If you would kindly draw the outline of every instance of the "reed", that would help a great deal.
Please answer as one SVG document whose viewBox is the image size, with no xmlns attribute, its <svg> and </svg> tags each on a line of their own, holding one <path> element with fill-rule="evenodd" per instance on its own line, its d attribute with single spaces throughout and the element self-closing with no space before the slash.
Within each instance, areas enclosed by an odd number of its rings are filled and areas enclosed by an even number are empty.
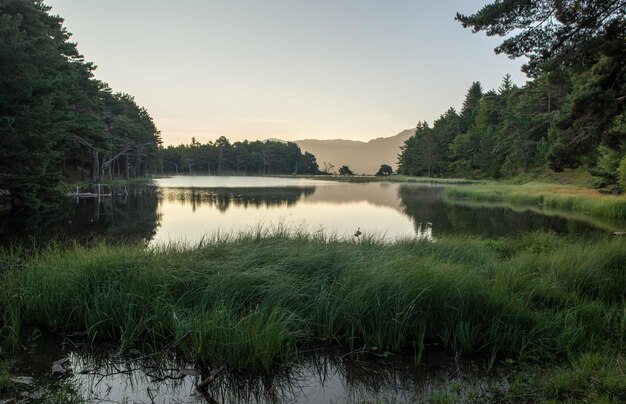
<svg viewBox="0 0 626 404">
<path fill-rule="evenodd" d="M 255 232 L 208 240 L 196 246 L 175 245 L 151 249 L 100 243 L 88 247 L 55 245 L 33 252 L 2 252 L 4 269 L 0 284 L 0 323 L 5 344 L 17 343 L 21 331 L 33 326 L 45 332 L 88 331 L 94 339 L 117 340 L 123 349 L 130 346 L 175 347 L 181 352 L 204 362 L 227 364 L 234 368 L 270 369 L 274 364 L 290 362 L 301 350 L 324 344 L 338 344 L 356 351 L 409 353 L 418 358 L 433 343 L 454 351 L 529 362 L 558 362 L 581 354 L 610 351 L 623 353 L 625 338 L 626 243 L 621 239 L 577 240 L 539 232 L 510 239 L 486 240 L 474 237 L 455 237 L 432 242 L 409 240 L 388 243 L 371 237 L 358 241 L 283 232 L 268 233 Z"/>
<path fill-rule="evenodd" d="M 14 383 L 13 383 L 11 371 L 12 367 L 12 363 L 8 360 L 4 360 L 0 358 L 0 393 L 7 392 L 14 388 Z"/>
</svg>

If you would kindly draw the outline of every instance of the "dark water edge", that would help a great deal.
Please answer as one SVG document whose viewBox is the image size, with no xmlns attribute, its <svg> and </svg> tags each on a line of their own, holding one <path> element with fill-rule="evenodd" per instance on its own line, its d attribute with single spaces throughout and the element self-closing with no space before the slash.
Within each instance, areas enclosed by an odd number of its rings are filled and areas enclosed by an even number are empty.
<svg viewBox="0 0 626 404">
<path fill-rule="evenodd" d="M 318 403 L 341 402 L 416 402 L 449 384 L 468 379 L 475 383 L 501 384 L 506 382 L 494 376 L 485 376 L 483 358 L 463 358 L 430 346 L 418 365 L 413 356 L 399 356 L 349 353 L 338 349 L 322 348 L 302 353 L 293 365 L 275 368 L 269 373 L 254 373 L 229 370 L 218 365 L 206 367 L 171 354 L 148 354 L 132 349 L 124 353 L 117 353 L 113 345 L 101 344 L 95 346 L 81 337 L 40 336 L 24 346 L 15 356 L 14 375 L 32 377 L 32 384 L 13 394 L 15 399 L 35 400 L 53 397 L 63 400 L 84 400 L 88 402 L 181 403 L 203 402 L 208 403 Z M 210 375 L 216 375 L 204 393 L 196 392 L 196 386 Z M 53 373 L 54 363 L 60 364 L 64 373 Z M 12 397 L 0 395 L 0 401 Z"/>
</svg>

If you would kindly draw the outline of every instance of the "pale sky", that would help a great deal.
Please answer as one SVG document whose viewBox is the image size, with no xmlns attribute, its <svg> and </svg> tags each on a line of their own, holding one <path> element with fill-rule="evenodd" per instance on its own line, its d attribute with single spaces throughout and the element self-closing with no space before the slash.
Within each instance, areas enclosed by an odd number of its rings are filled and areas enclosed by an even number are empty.
<svg viewBox="0 0 626 404">
<path fill-rule="evenodd" d="M 471 0 L 177 0 L 46 0 L 53 13 L 61 16 L 83 55 L 98 66 L 95 77 L 108 83 L 115 90 L 132 94 L 139 104 L 147 108 L 160 130 L 165 144 L 189 143 L 192 137 L 203 143 L 223 135 L 232 141 L 277 138 L 288 140 L 340 138 L 365 141 L 378 137 L 392 136 L 422 120 L 431 122 L 451 106 L 459 108 L 472 81 L 480 81 L 485 89 L 497 88 L 505 74 L 510 73 L 516 84 L 523 84 L 526 77 L 519 71 L 523 60 L 510 60 L 504 55 L 495 55 L 493 49 L 500 41 L 461 27 L 454 19 L 455 12 L 471 13 L 480 9 L 487 1 Z"/>
</svg>

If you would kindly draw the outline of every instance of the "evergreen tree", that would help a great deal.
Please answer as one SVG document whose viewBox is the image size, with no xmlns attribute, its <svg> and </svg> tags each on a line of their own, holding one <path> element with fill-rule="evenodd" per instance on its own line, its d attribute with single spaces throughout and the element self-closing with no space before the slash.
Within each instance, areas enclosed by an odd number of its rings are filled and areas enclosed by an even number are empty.
<svg viewBox="0 0 626 404">
<path fill-rule="evenodd" d="M 48 15 L 49 8 L 40 1 L 14 0 L 0 0 L 0 188 L 10 192 L 13 205 L 36 209 L 41 206 L 41 202 L 57 198 L 59 194 L 58 185 L 61 178 L 61 164 L 62 151 L 68 144 L 67 134 L 75 125 L 75 117 L 71 100 L 67 95 L 66 89 L 73 87 L 76 70 L 81 68 L 81 58 L 74 45 L 68 42 L 68 35 L 62 27 L 62 19 Z"/>
</svg>

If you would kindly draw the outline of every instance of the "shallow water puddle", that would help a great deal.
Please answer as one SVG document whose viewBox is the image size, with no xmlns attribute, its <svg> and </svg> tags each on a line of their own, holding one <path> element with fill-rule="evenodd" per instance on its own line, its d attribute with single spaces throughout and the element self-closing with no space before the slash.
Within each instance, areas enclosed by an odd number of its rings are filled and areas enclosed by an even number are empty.
<svg viewBox="0 0 626 404">
<path fill-rule="evenodd" d="M 222 367 L 204 368 L 171 355 L 160 357 L 132 350 L 122 355 L 105 346 L 96 349 L 84 342 L 77 342 L 70 339 L 46 339 L 40 338 L 17 358 L 16 375 L 33 377 L 34 383 L 28 390 L 21 393 L 21 398 L 34 399 L 56 394 L 66 399 L 80 398 L 89 402 L 170 403 L 228 403 L 233 402 L 266 403 L 393 402 L 414 402 L 433 389 L 448 382 L 477 372 L 479 364 L 440 352 L 427 354 L 420 365 L 416 365 L 412 358 L 393 356 L 387 358 L 370 355 L 357 359 L 336 350 L 323 349 L 304 354 L 294 365 L 277 369 L 270 374 L 234 372 Z M 205 391 L 199 392 L 196 387 L 208 379 Z"/>
</svg>

